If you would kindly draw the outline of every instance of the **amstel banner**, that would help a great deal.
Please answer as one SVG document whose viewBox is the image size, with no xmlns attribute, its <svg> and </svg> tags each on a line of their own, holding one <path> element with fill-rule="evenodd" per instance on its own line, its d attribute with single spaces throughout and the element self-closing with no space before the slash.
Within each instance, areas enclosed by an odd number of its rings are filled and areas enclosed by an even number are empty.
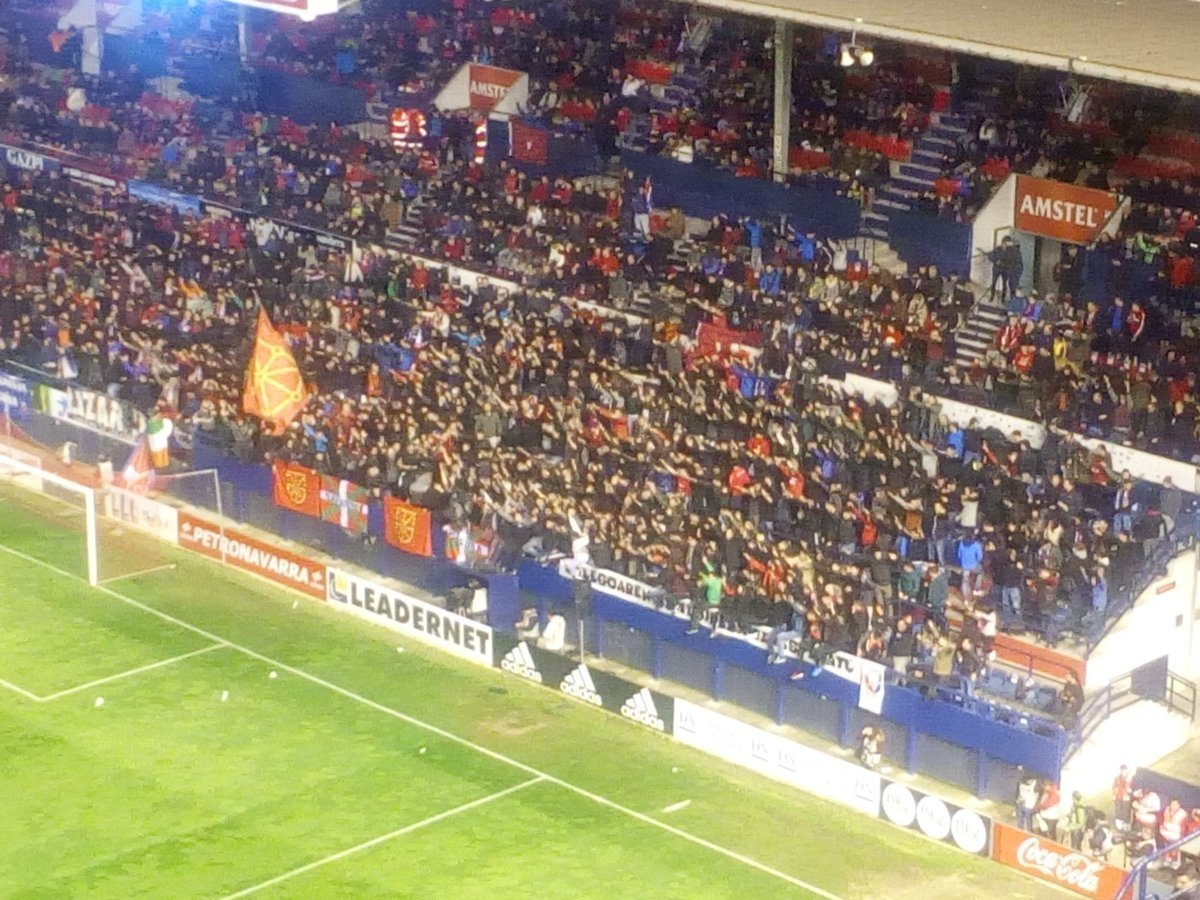
<svg viewBox="0 0 1200 900">
<path fill-rule="evenodd" d="M 1109 192 L 1019 174 L 1016 181 L 1014 226 L 1019 231 L 1076 244 L 1090 243 L 1097 238 L 1117 207 L 1117 197 Z"/>
</svg>

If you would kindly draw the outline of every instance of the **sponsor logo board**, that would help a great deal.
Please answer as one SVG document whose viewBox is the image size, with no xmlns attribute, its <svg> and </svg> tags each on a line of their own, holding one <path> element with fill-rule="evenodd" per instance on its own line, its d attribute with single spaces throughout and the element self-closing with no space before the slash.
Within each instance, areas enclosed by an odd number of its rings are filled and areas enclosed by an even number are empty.
<svg viewBox="0 0 1200 900">
<path fill-rule="evenodd" d="M 839 759 L 683 700 L 675 699 L 674 704 L 674 733 L 681 742 L 773 779 L 873 816 L 880 815 L 882 780 L 879 775 L 853 763 Z"/>
<path fill-rule="evenodd" d="M 1099 900 L 1111 900 L 1116 897 L 1125 873 L 1120 869 L 1054 842 L 1019 830 L 1011 826 L 997 822 L 993 829 L 993 860 L 1074 893 Z"/>
<path fill-rule="evenodd" d="M 468 72 L 469 84 L 469 104 L 471 109 L 479 111 L 490 111 L 504 98 L 523 73 L 518 71 L 505 69 L 477 63 L 470 63 Z"/>
<path fill-rule="evenodd" d="M 990 819 L 970 809 L 963 808 L 903 784 L 885 779 L 881 799 L 881 817 L 897 825 L 919 831 L 932 839 L 952 844 L 968 853 L 986 855 L 989 849 Z"/>
<path fill-rule="evenodd" d="M 12 167 L 28 171 L 57 171 L 59 167 L 58 160 L 16 147 L 4 147 L 4 160 Z"/>
<path fill-rule="evenodd" d="M 655 596 L 661 592 L 656 588 L 612 571 L 577 562 L 571 559 L 564 559 L 559 561 L 558 570 L 562 577 L 572 580 L 582 579 L 588 581 L 594 589 L 623 599 L 645 604 L 652 604 Z"/>
<path fill-rule="evenodd" d="M 557 689 L 561 693 L 594 707 L 599 707 L 661 734 L 672 733 L 675 713 L 674 698 L 637 685 L 609 673 L 538 647 L 534 641 L 520 640 L 498 631 L 495 636 L 495 664 L 502 670 L 532 682 Z"/>
<path fill-rule="evenodd" d="M 71 386 L 64 390 L 42 386 L 42 408 L 53 418 L 72 423 L 117 438 L 132 445 L 145 430 L 148 421 L 146 415 L 129 403 L 100 392 Z"/>
<path fill-rule="evenodd" d="M 660 732 L 666 732 L 666 723 L 660 715 L 652 692 L 647 688 L 642 688 L 635 694 L 622 703 L 619 712 L 622 717 L 638 722 Z"/>
<path fill-rule="evenodd" d="M 543 684 L 543 677 L 533 657 L 528 645 L 523 640 L 503 655 L 499 668 L 539 684 Z"/>
<path fill-rule="evenodd" d="M 228 527 L 224 528 L 181 511 L 179 515 L 179 545 L 226 564 L 263 577 L 278 584 L 295 589 L 321 600 L 326 598 L 325 564 L 314 562 Z"/>
<path fill-rule="evenodd" d="M 172 544 L 179 544 L 179 512 L 176 508 L 142 495 L 115 487 L 108 490 L 104 495 L 103 510 L 106 517 L 123 523 Z"/>
<path fill-rule="evenodd" d="M 1017 230 L 1072 243 L 1089 243 L 1099 236 L 1108 220 L 1117 207 L 1117 198 L 1112 193 L 1065 183 L 1018 174 L 1015 195 L 1015 226 Z"/>
<path fill-rule="evenodd" d="M 330 567 L 326 577 L 327 599 L 333 607 L 435 646 L 467 660 L 488 666 L 493 664 L 492 628 L 432 604 L 380 585 L 360 576 Z"/>
<path fill-rule="evenodd" d="M 7 414 L 19 418 L 26 414 L 32 405 L 32 392 L 29 386 L 22 378 L 6 373 L 0 373 L 0 408 Z"/>
<path fill-rule="evenodd" d="M 596 686 L 589 668 L 584 664 L 580 664 L 563 678 L 559 685 L 561 691 L 571 696 L 596 706 L 604 706 L 603 699 Z"/>
</svg>

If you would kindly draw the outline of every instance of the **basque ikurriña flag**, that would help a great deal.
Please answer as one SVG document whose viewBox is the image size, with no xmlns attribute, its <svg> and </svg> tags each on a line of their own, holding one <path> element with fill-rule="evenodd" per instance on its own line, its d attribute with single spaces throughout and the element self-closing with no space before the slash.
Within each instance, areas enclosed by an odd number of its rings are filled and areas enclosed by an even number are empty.
<svg viewBox="0 0 1200 900">
<path fill-rule="evenodd" d="M 366 489 L 344 479 L 338 479 L 328 476 L 321 476 L 320 485 L 320 516 L 323 520 L 334 523 L 355 534 L 364 534 L 368 529 L 369 495 Z"/>
</svg>

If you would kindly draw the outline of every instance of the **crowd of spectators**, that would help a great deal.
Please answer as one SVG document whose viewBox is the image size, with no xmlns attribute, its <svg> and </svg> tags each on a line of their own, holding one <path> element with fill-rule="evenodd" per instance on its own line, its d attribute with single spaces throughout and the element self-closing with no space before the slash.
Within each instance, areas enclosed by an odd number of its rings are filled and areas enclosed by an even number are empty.
<svg viewBox="0 0 1200 900">
<path fill-rule="evenodd" d="M 1169 533 L 1183 503 L 1179 490 L 1136 488 L 1104 459 L 1054 431 L 1043 448 L 950 423 L 917 392 L 888 407 L 841 393 L 824 380 L 860 368 L 898 381 L 914 364 L 909 347 L 954 295 L 929 272 L 886 288 L 869 278 L 843 297 L 832 252 L 790 265 L 791 286 L 704 297 L 702 280 L 690 291 L 684 320 L 648 320 L 550 290 L 499 291 L 486 280 L 470 290 L 446 282 L 443 270 L 379 254 L 359 255 L 350 282 L 342 254 L 215 218 L 192 219 L 48 174 L 27 173 L 5 188 L 1 264 L 11 289 L 2 308 L 5 356 L 150 408 L 162 404 L 248 460 L 288 458 L 437 509 L 496 565 L 512 565 L 520 553 L 580 555 L 597 566 L 615 569 L 660 588 L 664 602 L 690 601 L 694 621 L 745 633 L 772 632 L 771 652 L 784 652 L 792 639 L 972 680 L 979 675 L 1000 618 L 1050 637 L 1104 611 L 1110 592 L 1131 588 L 1143 557 Z M 238 396 L 253 315 L 261 305 L 290 336 L 316 397 L 284 436 L 272 436 L 240 411 Z M 729 227 L 717 222 L 707 254 L 752 272 L 747 254 L 718 248 Z M 730 354 L 728 341 L 753 329 L 758 347 Z M 960 597 L 961 631 L 950 636 L 950 597 Z"/>
<path fill-rule="evenodd" d="M 953 334 L 975 298 L 967 286 L 926 266 L 900 277 L 872 270 L 845 245 L 721 216 L 677 257 L 686 222 L 677 210 L 648 235 L 653 186 L 626 181 L 534 178 L 508 165 L 471 163 L 465 121 L 449 117 L 425 150 L 403 154 L 350 132 L 149 99 L 136 81 L 55 82 L 27 73 L 0 99 L 6 127 L 71 151 L 106 155 L 114 171 L 364 240 L 349 256 L 246 217 L 186 216 L 49 173 L 23 172 L 4 185 L 0 275 L 11 287 L 0 304 L 0 353 L 13 361 L 120 396 L 146 411 L 161 405 L 247 460 L 287 458 L 439 510 L 491 563 L 510 567 L 520 553 L 575 556 L 657 586 L 665 603 L 689 605 L 693 622 L 766 637 L 773 659 L 798 640 L 971 682 L 979 676 L 999 626 L 1027 628 L 1049 638 L 1102 620 L 1110 597 L 1138 586 L 1142 561 L 1168 538 L 1185 505 L 1179 488 L 1138 485 L 1063 429 L 1078 429 L 1191 454 L 1195 422 L 1150 415 L 1156 404 L 1194 408 L 1193 373 L 1170 368 L 1174 334 L 1147 312 L 1144 337 L 1112 308 L 1069 301 L 1013 311 L 1017 337 L 974 373 L 953 366 Z M 272 436 L 240 411 L 239 395 L 253 317 L 263 306 L 289 336 L 316 396 L 285 436 Z M 981 399 L 1013 390 L 1015 405 L 1054 426 L 1040 448 L 1012 436 L 952 424 L 915 385 Z M 425 200 L 419 248 L 434 257 L 517 280 L 519 290 L 453 284 L 440 269 L 371 246 L 419 193 Z M 891 407 L 841 392 L 835 384 L 852 372 L 907 386 Z M 1056 346 L 1073 331 L 1086 348 Z M 87 118 L 97 100 L 109 116 Z"/>
</svg>

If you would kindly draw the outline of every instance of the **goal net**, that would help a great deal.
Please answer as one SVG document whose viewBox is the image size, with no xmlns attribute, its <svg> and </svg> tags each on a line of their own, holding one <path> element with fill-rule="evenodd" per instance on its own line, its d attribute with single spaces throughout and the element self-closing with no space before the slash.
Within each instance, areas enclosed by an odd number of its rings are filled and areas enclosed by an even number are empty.
<svg viewBox="0 0 1200 900">
<path fill-rule="evenodd" d="M 178 517 L 176 509 L 148 496 L 113 487 L 101 487 L 93 468 L 66 464 L 32 445 L 22 446 L 18 441 L 0 439 L 0 507 L 4 510 L 0 526 L 0 543 L 11 553 L 32 558 L 53 567 L 87 579 L 92 586 L 173 566 L 161 541 L 177 543 Z"/>
</svg>

